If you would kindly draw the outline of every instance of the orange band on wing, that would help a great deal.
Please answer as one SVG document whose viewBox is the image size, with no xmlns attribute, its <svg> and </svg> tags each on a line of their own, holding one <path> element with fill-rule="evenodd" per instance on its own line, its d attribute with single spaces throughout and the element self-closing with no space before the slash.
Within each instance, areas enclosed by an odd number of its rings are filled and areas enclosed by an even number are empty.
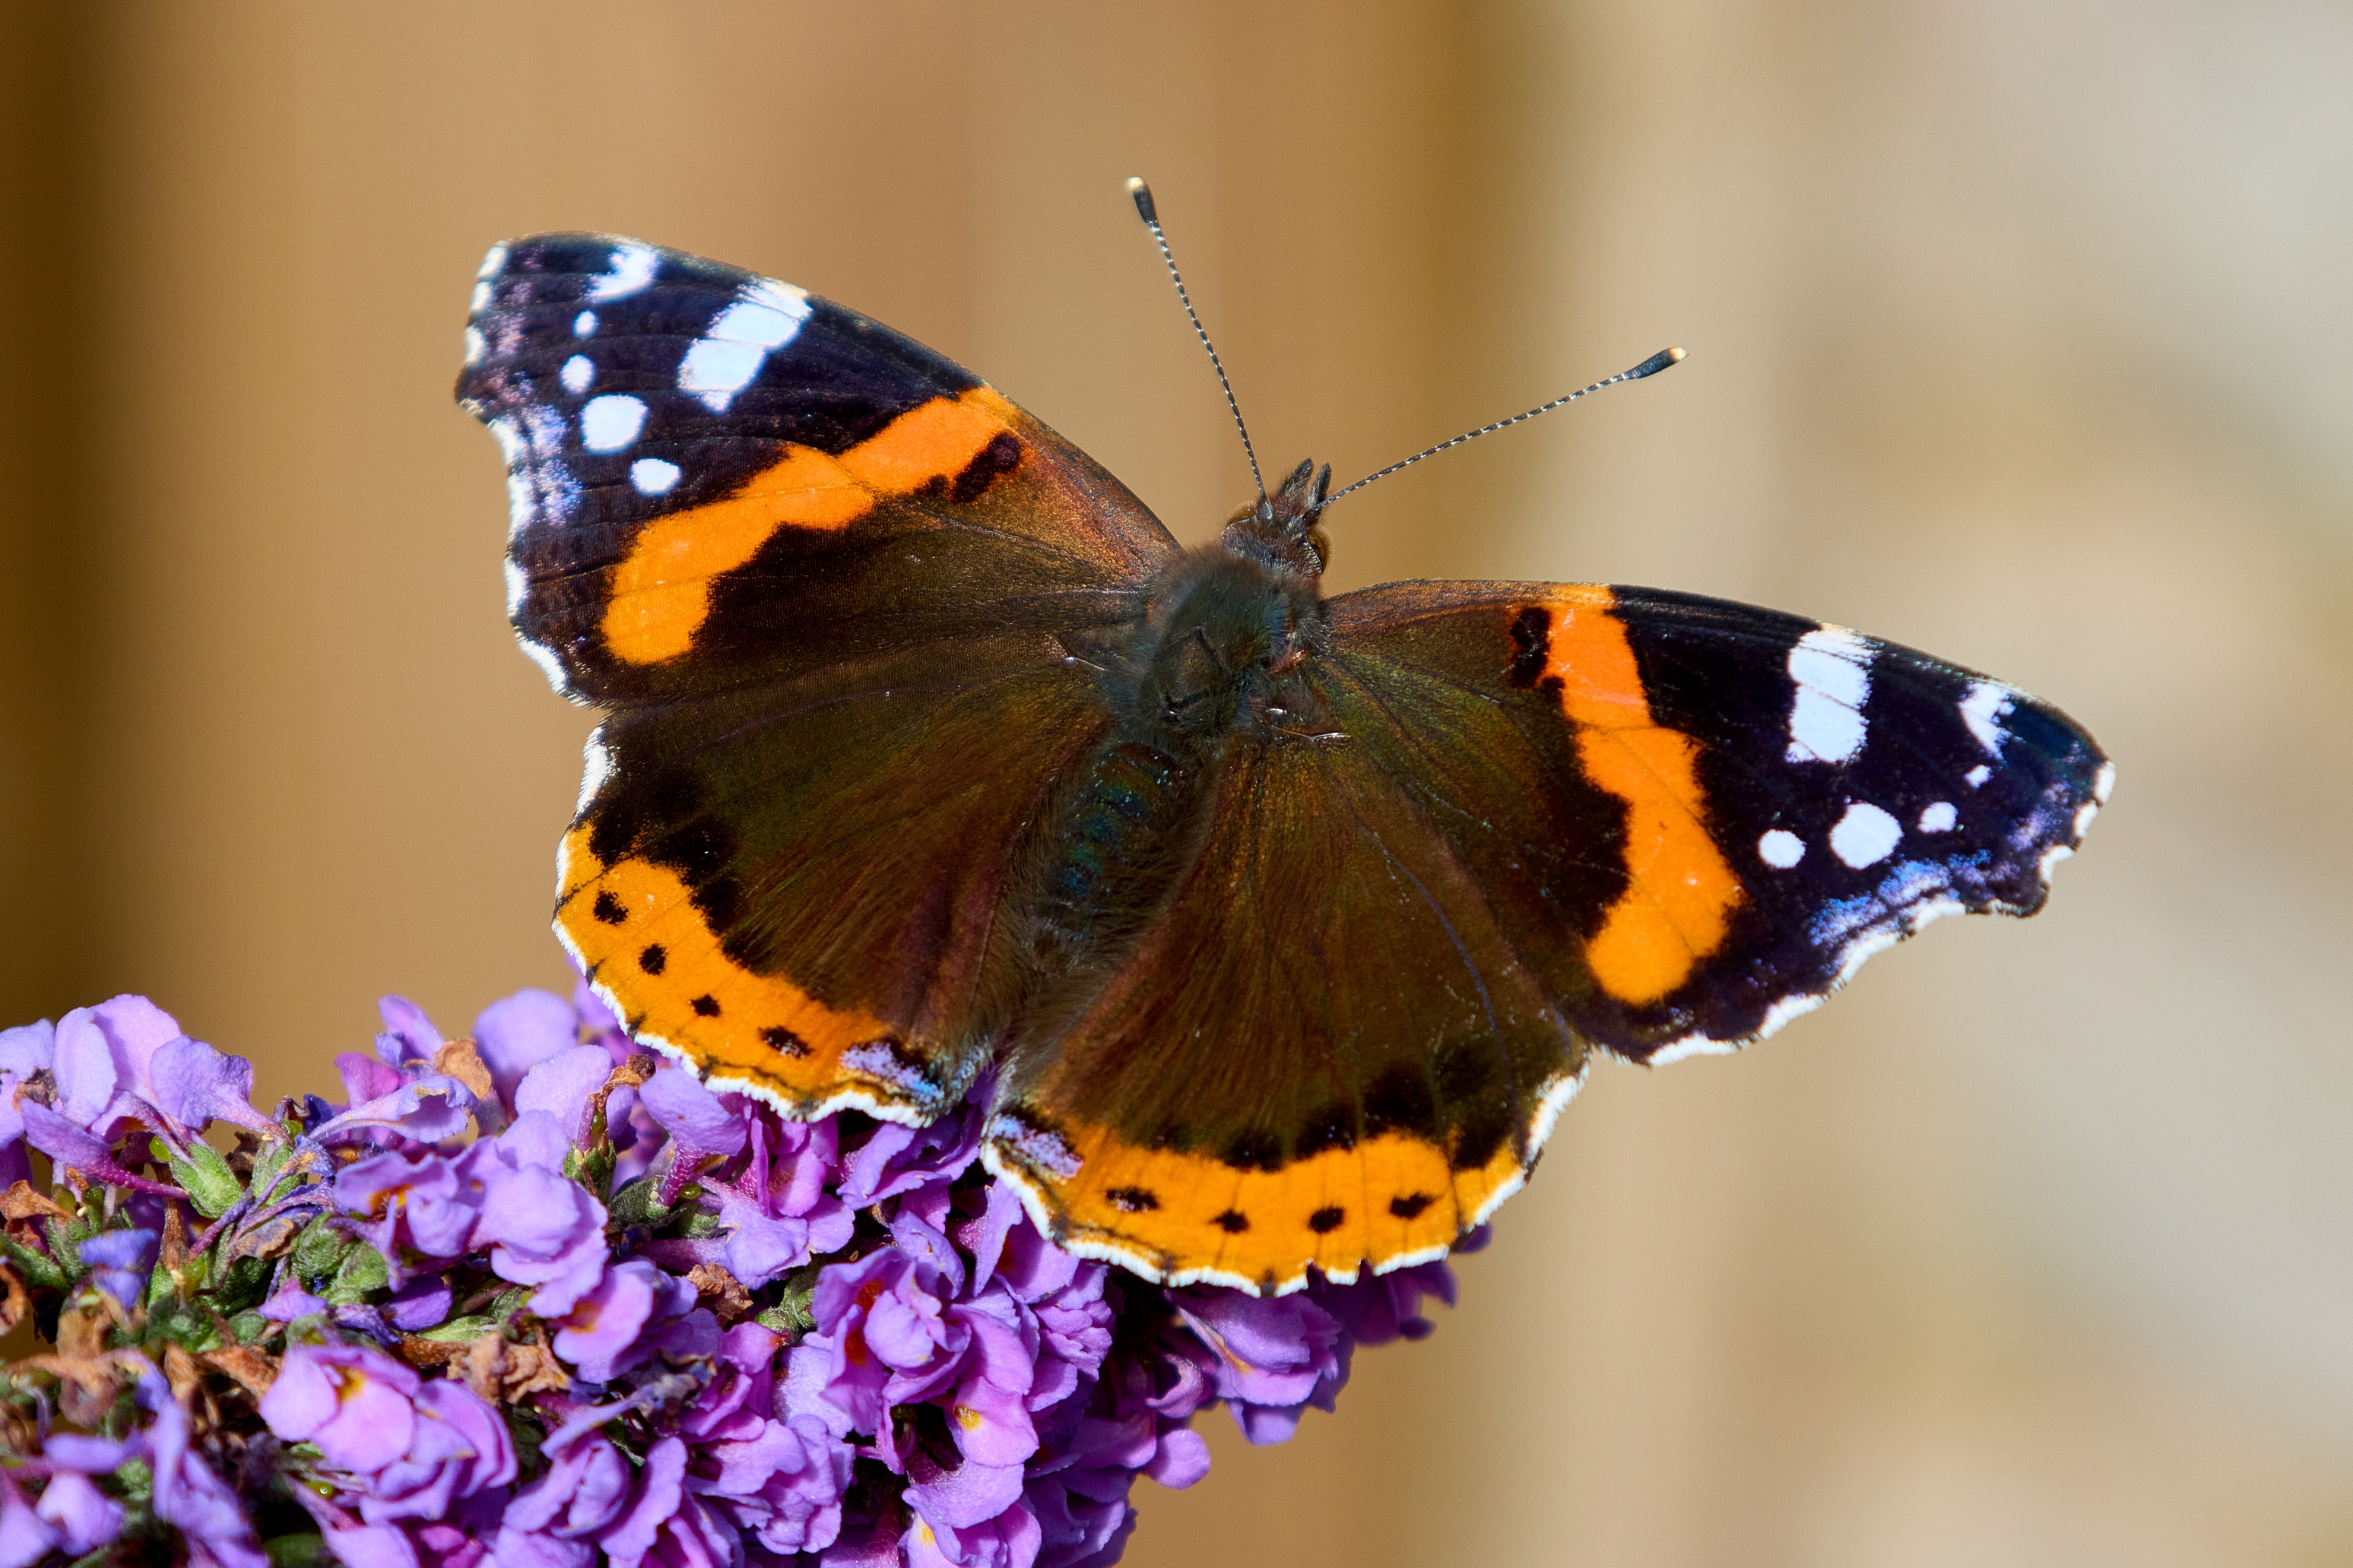
<svg viewBox="0 0 2353 1568">
<path fill-rule="evenodd" d="M 839 530 L 871 510 L 878 498 L 911 493 L 934 479 L 953 479 L 1020 416 L 1015 407 L 985 385 L 956 398 L 936 397 L 898 416 L 881 431 L 837 458 L 804 446 L 786 445 L 784 457 L 726 498 L 656 519 L 640 531 L 612 576 L 610 599 L 601 627 L 613 656 L 636 665 L 656 663 L 685 653 L 709 614 L 711 580 L 747 563 L 779 527 Z"/>
<path fill-rule="evenodd" d="M 1654 722 L 1625 628 L 1611 612 L 1615 602 L 1606 588 L 1567 590 L 1546 603 L 1552 616 L 1546 675 L 1557 678 L 1563 711 L 1577 728 L 1580 759 L 1589 781 L 1627 803 L 1626 847 L 1628 886 L 1587 948 L 1587 961 L 1599 984 L 1614 998 L 1637 1005 L 1657 1001 L 1683 982 L 1696 963 L 1721 946 L 1744 890 L 1704 826 L 1705 796 L 1695 773 L 1696 745 L 1689 737 Z"/>
<path fill-rule="evenodd" d="M 1432 1255 L 1451 1246 L 1500 1191 L 1519 1182 L 1525 1169 L 1508 1142 L 1483 1167 L 1456 1171 L 1440 1146 L 1393 1131 L 1288 1163 L 1279 1170 L 1237 1169 L 1210 1155 L 1134 1147 L 1103 1128 L 1077 1130 L 1071 1151 L 1080 1161 L 1076 1173 L 1060 1179 L 1015 1157 L 1010 1173 L 1034 1194 L 1053 1218 L 1056 1241 L 1090 1256 L 1113 1256 L 1161 1277 L 1212 1278 L 1267 1290 L 1298 1280 L 1309 1265 L 1345 1277 L 1366 1261 Z"/>
<path fill-rule="evenodd" d="M 587 973 L 616 1003 L 631 1032 L 649 1036 L 691 1057 L 704 1078 L 750 1083 L 807 1112 L 847 1093 L 879 1108 L 912 1100 L 903 1089 L 844 1059 L 845 1054 L 893 1037 L 890 1026 L 860 1010 L 828 1007 L 782 976 L 757 974 L 727 957 L 680 876 L 663 866 L 631 857 L 606 865 L 589 847 L 590 829 L 583 825 L 567 833 L 559 852 L 559 900 L 556 927 Z"/>
</svg>

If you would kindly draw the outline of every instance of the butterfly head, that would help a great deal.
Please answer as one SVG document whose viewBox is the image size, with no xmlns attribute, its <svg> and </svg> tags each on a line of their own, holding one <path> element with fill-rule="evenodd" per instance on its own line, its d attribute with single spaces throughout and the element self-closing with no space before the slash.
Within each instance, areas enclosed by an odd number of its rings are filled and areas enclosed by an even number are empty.
<svg viewBox="0 0 2353 1568">
<path fill-rule="evenodd" d="M 1234 514 L 1223 533 L 1222 547 L 1229 552 L 1257 561 L 1272 571 L 1313 584 L 1325 569 L 1329 557 L 1329 540 L 1320 526 L 1321 511 L 1330 487 L 1331 469 L 1303 459 L 1274 492 Z"/>
<path fill-rule="evenodd" d="M 1274 493 L 1234 515 L 1218 544 L 1179 556 L 1154 580 L 1145 614 L 1120 658 L 1105 670 L 1106 694 L 1130 738 L 1170 752 L 1211 750 L 1238 731 L 1270 728 L 1268 714 L 1281 715 L 1296 700 L 1303 665 L 1328 647 L 1329 631 L 1319 584 L 1328 546 L 1315 523 L 1316 507 L 1329 483 L 1329 470 L 1304 462 Z"/>
</svg>

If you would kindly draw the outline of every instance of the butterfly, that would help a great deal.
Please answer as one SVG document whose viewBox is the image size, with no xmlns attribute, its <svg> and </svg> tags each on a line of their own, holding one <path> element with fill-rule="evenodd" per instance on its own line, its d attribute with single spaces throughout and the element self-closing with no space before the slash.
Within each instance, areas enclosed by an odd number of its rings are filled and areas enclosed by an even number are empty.
<svg viewBox="0 0 2353 1568">
<path fill-rule="evenodd" d="M 501 445 L 509 490 L 508 612 L 522 645 L 564 696 L 604 710 L 559 862 L 556 933 L 636 1037 L 797 1118 L 847 1110 L 924 1125 L 987 1086 L 982 1158 L 1063 1247 L 1174 1284 L 1207 1280 L 1271 1293 L 1439 1258 L 1521 1186 L 1596 1052 L 1653 1064 L 1757 1040 L 1818 1005 L 1870 955 L 1948 911 L 2033 913 L 2110 789 L 2114 770 L 2081 726 L 2020 689 L 1841 626 L 1675 592 L 1529 582 L 1409 582 L 1324 597 L 1329 470 L 1303 463 L 1205 548 L 1187 552 L 1111 473 L 964 369 L 873 321 L 793 286 L 627 237 L 554 233 L 494 247 L 475 286 L 458 396 Z"/>
</svg>

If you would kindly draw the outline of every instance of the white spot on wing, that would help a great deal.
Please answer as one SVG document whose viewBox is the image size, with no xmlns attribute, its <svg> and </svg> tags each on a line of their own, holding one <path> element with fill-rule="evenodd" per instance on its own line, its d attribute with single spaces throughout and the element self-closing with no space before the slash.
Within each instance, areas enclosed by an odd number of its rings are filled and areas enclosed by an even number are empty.
<svg viewBox="0 0 2353 1568">
<path fill-rule="evenodd" d="M 1936 834 L 1950 831 L 1957 823 L 1957 810 L 1952 803 L 1938 801 L 1931 804 L 1923 809 L 1918 820 L 1918 827 L 1923 833 Z"/>
<path fill-rule="evenodd" d="M 573 324 L 574 335 L 584 338 L 594 335 L 598 327 L 598 319 L 595 311 L 584 310 L 576 316 Z"/>
<path fill-rule="evenodd" d="M 1792 763 L 1817 761 L 1839 763 L 1852 759 L 1863 748 L 1867 724 L 1862 711 L 1868 699 L 1873 647 L 1866 639 L 1845 628 L 1825 626 L 1802 637 L 1788 656 L 1788 669 L 1796 688 L 1789 716 L 1789 742 L 1785 759 Z"/>
<path fill-rule="evenodd" d="M 576 395 L 586 392 L 594 381 L 595 366 L 586 355 L 574 355 L 565 361 L 559 374 L 561 384 L 567 392 Z"/>
<path fill-rule="evenodd" d="M 635 441 L 643 427 L 648 407 L 639 398 L 625 395 L 608 395 L 593 398 L 580 409 L 581 443 L 590 451 L 607 453 L 621 450 Z"/>
<path fill-rule="evenodd" d="M 1889 856 L 1902 838 L 1902 829 L 1894 817 L 1877 806 L 1860 801 L 1850 804 L 1844 815 L 1830 832 L 1829 841 L 1833 853 L 1849 867 L 1859 869 L 1874 864 Z"/>
<path fill-rule="evenodd" d="M 648 458 L 638 459 L 632 464 L 630 473 L 632 484 L 640 493 L 649 495 L 667 494 L 677 483 L 682 472 L 678 466 L 663 459 Z"/>
<path fill-rule="evenodd" d="M 465 363 L 470 365 L 480 363 L 486 351 L 486 342 L 481 331 L 470 324 L 464 329 Z"/>
<path fill-rule="evenodd" d="M 691 345 L 679 366 L 678 389 L 698 397 L 714 413 L 724 413 L 733 400 L 756 377 L 768 353 L 790 342 L 811 310 L 806 291 L 765 279 L 752 285 L 712 321 L 704 336 Z"/>
<path fill-rule="evenodd" d="M 478 278 L 486 279 L 496 276 L 504 268 L 509 253 L 508 247 L 502 243 L 491 247 L 486 254 L 478 271 Z"/>
<path fill-rule="evenodd" d="M 2113 763 L 2104 763 L 2094 776 L 2093 793 L 2094 802 L 2104 806 L 2109 799 L 2116 779 L 2116 769 Z"/>
<path fill-rule="evenodd" d="M 506 612 L 511 621 L 517 616 L 522 605 L 528 587 L 526 576 L 518 563 L 510 555 L 502 562 L 506 595 Z"/>
<path fill-rule="evenodd" d="M 659 253 L 651 247 L 639 244 L 628 244 L 617 247 L 609 255 L 607 271 L 591 280 L 586 297 L 599 301 L 620 298 L 642 289 L 651 283 L 659 262 Z"/>
<path fill-rule="evenodd" d="M 1806 852 L 1806 844 L 1799 836 L 1785 829 L 1774 828 L 1762 835 L 1757 845 L 1758 857 L 1766 865 L 1779 869 L 1792 868 L 1802 860 Z"/>
<path fill-rule="evenodd" d="M 470 314 L 477 314 L 488 307 L 491 300 L 492 295 L 491 286 L 487 281 L 476 283 L 470 302 Z"/>
<path fill-rule="evenodd" d="M 1971 686 L 1957 705 L 1961 717 L 1972 734 L 1988 753 L 1999 757 L 2006 736 L 1998 721 L 2010 708 L 2012 695 L 2008 689 L 1992 681 L 1978 681 Z"/>
<path fill-rule="evenodd" d="M 1991 768 L 1985 764 L 1978 764 L 1968 771 L 1964 777 L 1973 789 L 1980 787 L 1990 778 Z"/>
</svg>

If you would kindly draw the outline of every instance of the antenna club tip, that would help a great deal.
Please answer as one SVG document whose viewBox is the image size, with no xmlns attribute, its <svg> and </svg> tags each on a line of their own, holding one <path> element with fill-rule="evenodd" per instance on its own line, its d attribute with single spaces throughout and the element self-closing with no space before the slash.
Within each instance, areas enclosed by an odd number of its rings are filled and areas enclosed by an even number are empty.
<svg viewBox="0 0 2353 1568">
<path fill-rule="evenodd" d="M 1671 362 L 1680 362 L 1687 357 L 1685 350 L 1676 346 L 1671 346 L 1663 352 Z"/>
<path fill-rule="evenodd" d="M 1670 347 L 1659 352 L 1625 373 L 1624 377 L 1629 380 L 1644 378 L 1661 372 L 1686 357 L 1684 351 L 1678 347 Z"/>
<path fill-rule="evenodd" d="M 1125 183 L 1125 188 L 1134 204 L 1140 217 L 1148 225 L 1155 225 L 1157 221 L 1155 204 L 1148 184 L 1140 177 L 1130 177 Z"/>
</svg>

